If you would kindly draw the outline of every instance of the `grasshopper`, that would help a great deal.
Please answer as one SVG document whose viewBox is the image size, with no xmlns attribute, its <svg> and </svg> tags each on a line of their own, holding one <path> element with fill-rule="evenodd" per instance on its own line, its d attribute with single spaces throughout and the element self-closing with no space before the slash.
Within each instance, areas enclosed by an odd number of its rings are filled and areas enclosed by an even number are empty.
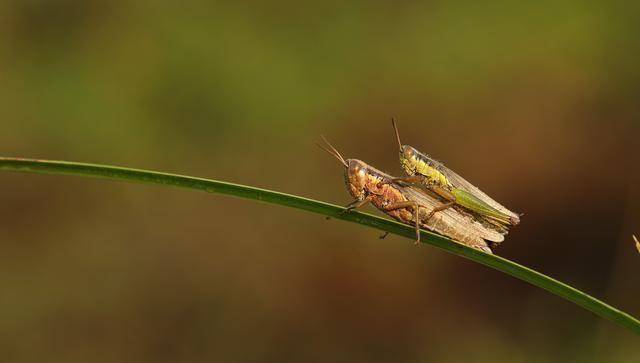
<svg viewBox="0 0 640 363">
<path fill-rule="evenodd" d="M 492 228 L 484 225 L 475 220 L 469 215 L 454 209 L 442 210 L 440 214 L 434 215 L 441 203 L 418 187 L 401 185 L 393 181 L 394 178 L 357 159 L 346 159 L 322 136 L 328 147 L 318 144 L 318 146 L 336 158 L 345 168 L 345 183 L 348 190 L 355 200 L 346 206 L 343 213 L 359 208 L 369 203 L 373 204 L 379 210 L 398 221 L 415 227 L 416 237 L 416 244 L 420 242 L 420 229 L 425 228 L 487 253 L 492 253 L 490 247 L 503 241 L 504 235 Z"/>
<path fill-rule="evenodd" d="M 519 224 L 520 216 L 504 207 L 479 189 L 441 163 L 422 153 L 411 146 L 402 144 L 396 122 L 392 118 L 392 123 L 398 143 L 401 167 L 408 176 L 404 178 L 395 178 L 394 182 L 414 183 L 422 186 L 445 201 L 441 208 L 456 206 L 462 207 L 480 219 L 489 223 L 499 230 L 506 232 L 509 226 Z"/>
</svg>

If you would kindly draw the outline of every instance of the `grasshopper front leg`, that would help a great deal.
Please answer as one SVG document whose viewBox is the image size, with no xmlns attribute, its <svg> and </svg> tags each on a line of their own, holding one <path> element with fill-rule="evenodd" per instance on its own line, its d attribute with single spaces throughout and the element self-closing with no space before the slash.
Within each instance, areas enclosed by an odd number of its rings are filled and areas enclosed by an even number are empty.
<svg viewBox="0 0 640 363">
<path fill-rule="evenodd" d="M 399 178 L 394 178 L 390 180 L 393 182 L 400 182 L 409 184 L 424 183 L 426 179 L 424 176 L 420 175 L 416 175 L 412 176 Z"/>
<path fill-rule="evenodd" d="M 355 200 L 344 207 L 345 209 L 339 212 L 337 216 L 341 216 L 351 211 L 352 210 L 359 208 L 365 205 L 370 202 L 372 197 L 371 196 L 367 196 L 362 200 Z M 332 217 L 328 216 L 324 218 L 327 220 L 330 220 L 331 218 Z"/>
<path fill-rule="evenodd" d="M 419 209 L 420 205 L 416 202 L 410 201 L 402 201 L 404 202 L 399 202 L 387 205 L 385 208 L 386 211 L 391 211 L 399 209 L 408 208 L 413 209 L 415 226 L 416 235 L 416 239 L 415 244 L 417 245 L 420 241 L 420 232 Z"/>
<path fill-rule="evenodd" d="M 372 198 L 371 196 L 367 196 L 362 200 L 356 200 L 352 202 L 344 207 L 345 209 L 338 214 L 342 215 L 351 211 L 352 210 L 359 208 L 365 205 L 370 202 Z"/>
<path fill-rule="evenodd" d="M 424 182 L 425 178 L 422 176 L 408 176 L 410 177 L 397 178 L 393 178 L 385 179 L 381 181 L 377 184 L 377 187 L 380 188 L 384 185 L 395 183 L 416 184 L 420 184 Z"/>
<path fill-rule="evenodd" d="M 377 186 L 379 189 L 382 185 L 394 183 L 417 184 L 421 184 L 425 182 L 425 178 L 422 176 L 409 176 L 411 177 L 396 178 L 386 179 L 379 182 Z"/>
</svg>

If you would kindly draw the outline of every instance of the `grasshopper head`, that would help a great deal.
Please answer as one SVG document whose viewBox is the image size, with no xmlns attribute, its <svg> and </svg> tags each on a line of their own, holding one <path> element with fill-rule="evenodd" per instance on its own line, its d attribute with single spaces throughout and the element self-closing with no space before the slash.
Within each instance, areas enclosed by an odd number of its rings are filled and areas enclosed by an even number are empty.
<svg viewBox="0 0 640 363">
<path fill-rule="evenodd" d="M 369 165 L 357 159 L 347 159 L 346 162 L 347 165 L 345 173 L 345 183 L 351 195 L 358 200 L 363 200 L 366 196 L 366 190 L 369 179 Z"/>
<path fill-rule="evenodd" d="M 406 173 L 410 175 L 413 174 L 416 169 L 416 165 L 418 165 L 420 161 L 419 158 L 419 152 L 414 148 L 408 145 L 401 145 L 399 152 L 399 157 L 401 166 Z"/>
<path fill-rule="evenodd" d="M 401 165 L 403 169 L 407 174 L 412 175 L 416 167 L 415 167 L 419 162 L 419 152 L 414 148 L 408 145 L 403 145 L 400 138 L 398 129 L 394 118 L 392 118 L 392 123 L 395 133 L 399 149 L 399 156 Z"/>
<path fill-rule="evenodd" d="M 327 146 L 316 144 L 321 148 L 334 157 L 345 167 L 345 182 L 348 190 L 353 197 L 359 200 L 363 200 L 366 195 L 365 189 L 367 184 L 368 170 L 369 166 L 365 163 L 356 159 L 344 159 L 340 153 L 323 137 L 322 138 Z"/>
</svg>

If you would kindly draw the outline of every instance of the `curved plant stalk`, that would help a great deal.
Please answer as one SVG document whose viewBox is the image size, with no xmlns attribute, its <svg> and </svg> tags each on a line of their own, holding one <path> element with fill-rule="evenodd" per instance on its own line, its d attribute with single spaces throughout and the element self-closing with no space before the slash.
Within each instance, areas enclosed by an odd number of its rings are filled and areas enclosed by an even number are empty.
<svg viewBox="0 0 640 363">
<path fill-rule="evenodd" d="M 180 175 L 111 166 L 71 162 L 0 157 L 0 170 L 46 174 L 63 174 L 126 181 L 166 185 L 199 190 L 296 208 L 371 227 L 411 239 L 415 239 L 415 231 L 412 227 L 390 220 L 359 212 L 340 214 L 342 207 L 301 197 L 268 190 L 236 184 Z M 422 230 L 422 241 L 454 254 L 495 269 L 532 284 L 570 301 L 604 318 L 614 322 L 640 335 L 640 321 L 632 316 L 564 283 L 521 265 L 495 255 L 491 255 L 455 242 L 445 237 Z"/>
</svg>

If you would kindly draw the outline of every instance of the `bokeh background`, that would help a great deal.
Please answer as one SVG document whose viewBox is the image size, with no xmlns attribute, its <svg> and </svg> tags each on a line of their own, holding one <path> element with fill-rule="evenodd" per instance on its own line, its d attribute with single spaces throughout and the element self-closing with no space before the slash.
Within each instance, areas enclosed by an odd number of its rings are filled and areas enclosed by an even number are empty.
<svg viewBox="0 0 640 363">
<path fill-rule="evenodd" d="M 342 204 L 349 202 L 339 165 L 312 144 L 324 133 L 346 156 L 359 158 L 393 174 L 400 174 L 390 116 L 397 116 L 404 140 L 446 163 L 507 206 L 526 215 L 497 253 L 570 283 L 636 316 L 640 315 L 640 259 L 630 235 L 640 233 L 639 145 L 640 48 L 637 5 L 630 2 L 356 2 L 328 1 L 301 4 L 293 1 L 213 2 L 3 0 L 0 4 L 0 155 L 105 163 L 181 173 L 258 186 Z M 5 362 L 190 362 L 213 361 L 262 362 L 333 361 L 366 362 L 428 361 L 433 362 L 639 362 L 638 337 L 565 301 L 505 275 L 438 250 L 396 237 L 379 240 L 377 231 L 291 209 L 170 188 L 65 177 L 1 173 L 0 184 L 0 352 Z"/>
</svg>

